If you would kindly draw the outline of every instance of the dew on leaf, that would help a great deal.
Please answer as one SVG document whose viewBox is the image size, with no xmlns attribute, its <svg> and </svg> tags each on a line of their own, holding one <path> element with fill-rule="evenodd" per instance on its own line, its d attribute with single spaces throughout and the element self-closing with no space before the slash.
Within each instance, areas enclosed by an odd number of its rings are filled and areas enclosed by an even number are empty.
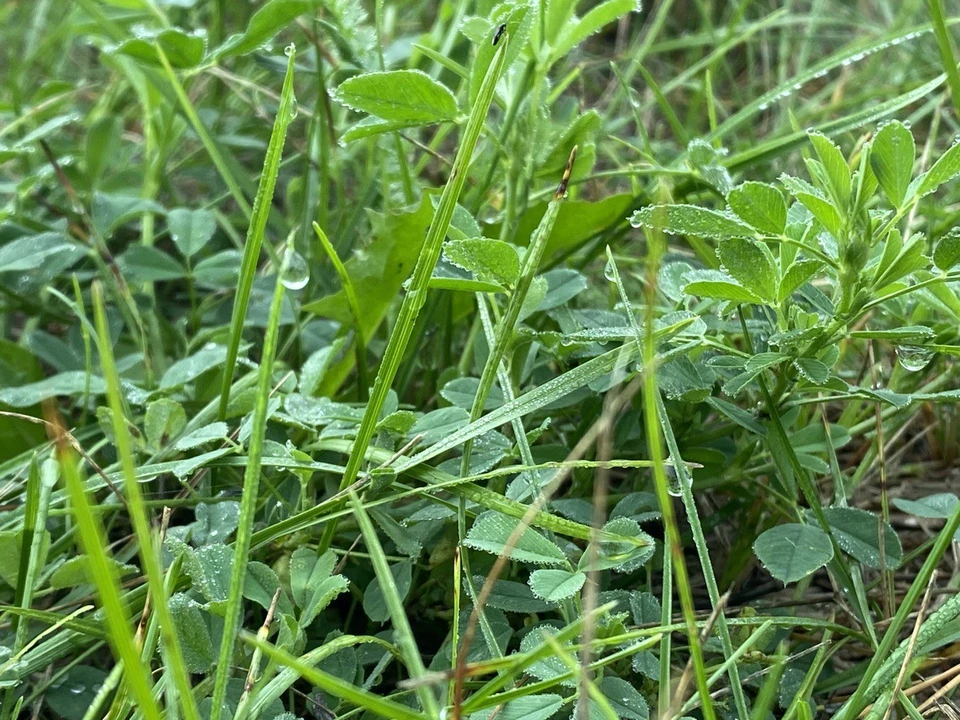
<svg viewBox="0 0 960 720">
<path fill-rule="evenodd" d="M 934 352 L 928 348 L 922 346 L 912 345 L 900 345 L 896 349 L 898 360 L 901 366 L 906 370 L 912 372 L 916 372 L 925 368 L 930 362 L 934 356 Z"/>
</svg>

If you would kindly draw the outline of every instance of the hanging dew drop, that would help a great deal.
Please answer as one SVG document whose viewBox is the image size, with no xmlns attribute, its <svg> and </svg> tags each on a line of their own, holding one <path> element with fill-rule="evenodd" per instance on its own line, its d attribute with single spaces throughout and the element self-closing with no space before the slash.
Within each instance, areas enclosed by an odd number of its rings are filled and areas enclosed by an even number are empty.
<svg viewBox="0 0 960 720">
<path fill-rule="evenodd" d="M 611 257 L 606 260 L 603 272 L 604 276 L 609 282 L 617 282 L 618 272 L 615 263 L 612 257 Z"/>
<path fill-rule="evenodd" d="M 309 280 L 309 265 L 303 256 L 291 248 L 288 248 L 282 260 L 280 275 L 280 280 L 285 287 L 290 290 L 299 290 L 305 287 Z"/>
<path fill-rule="evenodd" d="M 285 48 L 284 53 L 287 57 L 293 57 L 296 51 L 295 45 L 296 44 L 292 43 Z"/>
<path fill-rule="evenodd" d="M 291 121 L 296 118 L 299 111 L 298 102 L 295 96 L 291 100 L 290 114 L 289 115 Z"/>
<path fill-rule="evenodd" d="M 682 491 L 679 478 L 675 470 L 672 465 L 664 465 L 664 471 L 668 481 L 668 485 L 667 489 L 669 494 L 674 497 L 681 497 Z"/>
<path fill-rule="evenodd" d="M 926 347 L 913 345 L 901 345 L 896 348 L 899 364 L 906 370 L 912 372 L 916 372 L 925 368 L 930 362 L 934 356 L 934 352 Z"/>
</svg>

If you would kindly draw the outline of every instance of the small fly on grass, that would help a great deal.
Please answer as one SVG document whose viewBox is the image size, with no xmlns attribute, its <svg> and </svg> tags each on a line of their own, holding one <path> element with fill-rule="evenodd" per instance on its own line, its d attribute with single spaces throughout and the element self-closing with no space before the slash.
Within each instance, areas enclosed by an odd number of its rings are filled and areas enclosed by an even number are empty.
<svg viewBox="0 0 960 720">
<path fill-rule="evenodd" d="M 507 24 L 501 24 L 497 29 L 495 34 L 492 40 L 492 43 L 495 47 L 501 39 L 507 28 Z"/>
</svg>

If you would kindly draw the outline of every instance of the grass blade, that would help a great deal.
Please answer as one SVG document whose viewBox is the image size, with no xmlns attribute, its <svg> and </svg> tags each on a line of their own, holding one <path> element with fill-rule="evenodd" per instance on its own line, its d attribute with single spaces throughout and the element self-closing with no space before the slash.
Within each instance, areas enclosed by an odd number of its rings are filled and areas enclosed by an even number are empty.
<svg viewBox="0 0 960 720">
<path fill-rule="evenodd" d="M 214 685 L 213 704 L 210 720 L 219 720 L 232 664 L 231 660 L 235 647 L 238 626 L 242 610 L 243 588 L 249 557 L 254 518 L 259 494 L 259 486 L 273 373 L 285 287 L 281 279 L 286 268 L 286 264 L 293 254 L 291 243 L 280 267 L 271 303 L 258 376 L 256 400 L 254 408 L 246 469 L 244 475 L 240 514 L 234 547 L 234 558 L 226 607 L 223 633 Z"/>
<path fill-rule="evenodd" d="M 84 488 L 74 453 L 62 430 L 57 440 L 57 455 L 73 507 L 81 545 L 88 558 L 91 579 L 97 590 L 103 611 L 109 643 L 116 658 L 123 663 L 126 685 L 138 704 L 146 720 L 161 720 L 162 716 L 153 695 L 153 685 L 150 678 L 150 669 L 142 664 L 136 644 L 126 606 L 121 596 L 119 581 L 107 550 L 108 544 L 103 527 Z"/>
<path fill-rule="evenodd" d="M 403 656 L 406 667 L 412 679 L 417 680 L 421 679 L 427 674 L 401 599 L 384 552 L 372 522 L 358 496 L 351 490 L 350 497 L 354 512 L 369 553 L 380 588 L 390 615 L 397 643 Z M 416 693 L 429 717 L 438 717 L 439 709 L 430 684 L 416 683 Z"/>
<path fill-rule="evenodd" d="M 960 113 L 960 72 L 958 72 L 958 63 L 951 39 L 947 31 L 942 0 L 929 0 L 929 10 L 941 60 L 947 79 L 955 109 Z"/>
<path fill-rule="evenodd" d="M 268 146 L 247 234 L 231 320 L 228 347 L 221 388 L 218 416 L 222 420 L 226 413 L 239 347 L 242 337 L 245 318 L 267 222 L 271 209 L 287 128 L 294 117 L 295 101 L 293 86 L 293 76 L 295 53 L 292 44 L 288 50 L 288 63 L 277 114 Z"/>
<path fill-rule="evenodd" d="M 528 247 L 517 282 L 502 318 L 497 327 L 496 338 L 485 363 L 470 412 L 470 422 L 476 421 L 480 417 L 508 347 L 511 343 L 523 304 L 532 283 L 553 228 L 562 202 L 565 196 L 577 150 L 574 145 L 560 183 Z M 469 475 L 469 465 L 472 449 L 472 440 L 468 440 L 464 447 L 461 463 L 461 476 Z"/>
<path fill-rule="evenodd" d="M 483 81 L 475 104 L 472 109 L 448 180 L 415 267 L 411 283 L 402 303 L 395 328 L 390 337 L 357 436 L 353 452 L 350 457 L 340 485 L 341 491 L 350 486 L 356 479 L 371 441 L 384 403 L 400 365 L 418 316 L 426 300 L 429 280 L 438 259 L 456 206 L 466 180 L 466 175 L 503 67 L 508 42 L 502 41 Z M 338 524 L 334 521 L 327 524 L 317 552 L 323 553 L 329 548 Z"/>
<path fill-rule="evenodd" d="M 137 479 L 131 439 L 124 409 L 119 375 L 116 367 L 101 288 L 98 283 L 92 286 L 93 305 L 101 362 L 108 390 L 107 394 L 117 451 L 124 478 L 124 490 L 151 596 L 163 639 L 170 671 L 187 720 L 198 720 L 198 714 L 189 677 L 168 605 L 162 565 L 154 546 L 154 537 L 144 504 L 142 493 Z"/>
</svg>

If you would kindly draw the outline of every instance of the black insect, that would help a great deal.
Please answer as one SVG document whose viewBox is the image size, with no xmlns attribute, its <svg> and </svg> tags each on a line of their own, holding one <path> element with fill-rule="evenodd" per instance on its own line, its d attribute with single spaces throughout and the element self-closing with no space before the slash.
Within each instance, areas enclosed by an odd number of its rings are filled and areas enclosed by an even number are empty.
<svg viewBox="0 0 960 720">
<path fill-rule="evenodd" d="M 497 45 L 505 32 L 506 32 L 507 26 L 506 24 L 501 24 L 497 29 L 492 41 L 492 43 L 495 47 Z"/>
</svg>

